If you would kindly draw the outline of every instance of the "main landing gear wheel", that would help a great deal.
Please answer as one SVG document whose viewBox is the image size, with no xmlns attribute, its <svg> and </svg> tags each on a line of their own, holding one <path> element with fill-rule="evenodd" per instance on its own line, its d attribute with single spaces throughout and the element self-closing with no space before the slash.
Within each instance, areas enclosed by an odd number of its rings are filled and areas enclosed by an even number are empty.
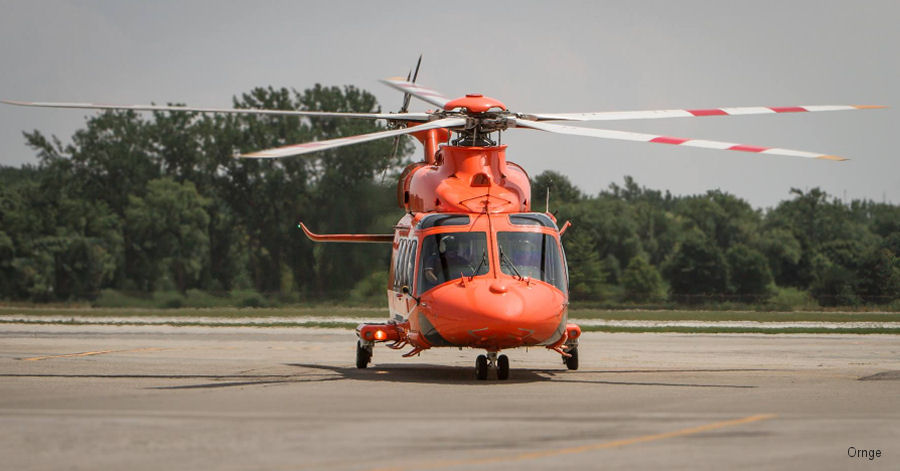
<svg viewBox="0 0 900 471">
<path fill-rule="evenodd" d="M 578 355 L 578 351 L 577 347 L 573 347 L 565 352 L 572 356 L 568 357 L 564 357 L 564 362 L 569 370 L 577 370 L 579 365 Z"/>
<path fill-rule="evenodd" d="M 357 344 L 356 355 L 356 364 L 357 368 L 361 369 L 365 369 L 371 361 L 372 355 L 372 345 L 364 346 L 360 339 Z"/>
<path fill-rule="evenodd" d="M 488 373 L 488 363 L 486 355 L 478 355 L 476 359 L 475 366 L 475 371 L 476 379 L 481 380 L 486 380 Z"/>
<path fill-rule="evenodd" d="M 509 358 L 505 355 L 500 355 L 497 359 L 497 376 L 499 380 L 505 380 L 509 378 Z"/>
</svg>

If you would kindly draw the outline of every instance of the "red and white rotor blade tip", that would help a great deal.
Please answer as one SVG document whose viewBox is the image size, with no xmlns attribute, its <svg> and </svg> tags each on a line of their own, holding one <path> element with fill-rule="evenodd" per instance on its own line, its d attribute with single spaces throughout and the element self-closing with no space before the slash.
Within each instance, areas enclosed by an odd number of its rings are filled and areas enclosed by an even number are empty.
<svg viewBox="0 0 900 471">
<path fill-rule="evenodd" d="M 379 80 L 383 83 L 404 93 L 412 95 L 419 99 L 434 105 L 439 106 L 442 110 L 446 103 L 451 100 L 439 92 L 409 81 L 401 77 L 393 77 L 386 79 Z"/>
<path fill-rule="evenodd" d="M 717 141 L 682 138 L 624 131 L 577 127 L 522 120 L 516 120 L 516 126 L 556 133 L 619 140 L 668 144 L 711 149 L 740 151 L 754 153 L 840 161 L 849 160 L 842 157 L 812 152 L 770 147 L 764 147 Z"/>
<path fill-rule="evenodd" d="M 591 112 L 583 113 L 547 113 L 529 114 L 539 121 L 596 121 L 650 119 L 719 116 L 727 116 L 761 114 L 771 114 L 809 112 L 834 111 L 887 108 L 885 106 L 873 105 L 805 105 L 803 106 L 771 107 L 732 107 L 705 109 L 681 109 L 659 110 L 631 111 Z"/>
<path fill-rule="evenodd" d="M 239 108 L 220 108 L 159 105 L 127 105 L 57 102 L 30 102 L 6 100 L 0 100 L 0 102 L 17 106 L 40 107 L 86 109 L 148 111 L 192 112 L 205 113 L 232 114 L 272 115 L 285 116 L 318 117 L 335 117 L 396 120 L 407 121 L 427 121 L 430 116 L 426 113 L 366 113 L 282 110 L 250 108 L 243 109 Z"/>
<path fill-rule="evenodd" d="M 408 127 L 366 134 L 291 145 L 258 151 L 240 155 L 239 157 L 250 158 L 277 158 L 295 156 L 343 146 L 412 133 L 425 130 L 440 128 L 450 128 L 464 126 L 466 122 L 466 118 L 446 118 Z"/>
</svg>

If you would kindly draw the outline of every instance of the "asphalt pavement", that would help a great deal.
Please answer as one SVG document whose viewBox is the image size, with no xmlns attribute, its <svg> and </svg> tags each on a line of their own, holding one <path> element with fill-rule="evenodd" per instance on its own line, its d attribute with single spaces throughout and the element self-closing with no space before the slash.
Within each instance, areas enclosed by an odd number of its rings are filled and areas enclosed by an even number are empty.
<svg viewBox="0 0 900 471">
<path fill-rule="evenodd" d="M 596 469 L 602 467 L 640 469 L 900 469 L 900 337 L 891 335 L 677 334 L 585 333 L 581 339 L 579 371 L 567 371 L 558 355 L 543 348 L 510 351 L 511 379 L 474 380 L 474 350 L 433 349 L 409 360 L 382 346 L 375 347 L 374 364 L 364 371 L 354 368 L 354 333 L 348 330 L 299 328 L 123 326 L 3 324 L 0 328 L 0 450 L 4 469 L 202 469 L 331 470 Z"/>
</svg>

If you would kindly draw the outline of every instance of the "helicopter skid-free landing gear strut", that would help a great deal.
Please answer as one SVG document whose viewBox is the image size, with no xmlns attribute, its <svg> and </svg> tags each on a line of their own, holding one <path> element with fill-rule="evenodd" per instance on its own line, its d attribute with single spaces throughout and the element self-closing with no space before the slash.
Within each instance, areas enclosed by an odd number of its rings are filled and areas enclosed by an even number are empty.
<svg viewBox="0 0 900 471">
<path fill-rule="evenodd" d="M 547 347 L 548 348 L 555 351 L 561 355 L 563 362 L 569 370 L 577 370 L 579 365 L 578 344 L 578 340 L 581 334 L 581 329 L 577 324 L 568 323 L 566 326 L 566 331 L 561 339 L 556 343 Z"/>
<path fill-rule="evenodd" d="M 475 375 L 477 380 L 486 380 L 488 375 L 488 370 L 491 368 L 496 368 L 497 372 L 497 378 L 500 380 L 505 380 L 509 378 L 509 358 L 505 355 L 498 355 L 498 352 L 488 352 L 487 355 L 478 355 L 475 364 Z"/>
</svg>

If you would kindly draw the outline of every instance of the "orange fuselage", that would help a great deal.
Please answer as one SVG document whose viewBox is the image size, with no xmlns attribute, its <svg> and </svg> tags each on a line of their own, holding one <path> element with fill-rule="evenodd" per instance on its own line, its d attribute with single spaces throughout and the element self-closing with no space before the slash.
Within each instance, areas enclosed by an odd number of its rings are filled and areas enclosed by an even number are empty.
<svg viewBox="0 0 900 471">
<path fill-rule="evenodd" d="M 491 351 L 524 346 L 551 345 L 561 341 L 566 331 L 568 297 L 565 259 L 561 248 L 559 229 L 551 215 L 530 212 L 530 188 L 528 176 L 521 167 L 505 160 L 505 146 L 481 147 L 435 146 L 435 133 L 419 137 L 427 149 L 436 149 L 435 154 L 407 168 L 398 184 L 398 203 L 408 211 L 395 227 L 388 296 L 392 319 L 408 326 L 407 339 L 417 348 L 452 346 L 484 348 Z"/>
</svg>

